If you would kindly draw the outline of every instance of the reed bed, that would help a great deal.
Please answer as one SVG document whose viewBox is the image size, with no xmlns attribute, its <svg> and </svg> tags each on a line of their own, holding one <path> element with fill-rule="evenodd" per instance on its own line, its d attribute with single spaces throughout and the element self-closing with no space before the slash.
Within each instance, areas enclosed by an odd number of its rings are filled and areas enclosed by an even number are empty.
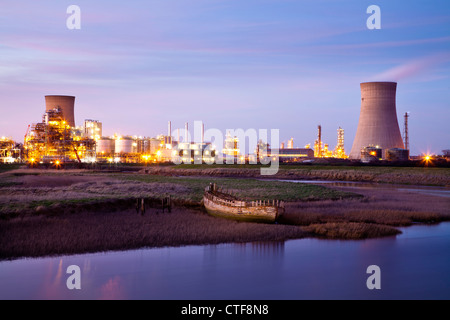
<svg viewBox="0 0 450 320">
<path fill-rule="evenodd" d="M 150 247 L 214 244 L 227 242 L 276 241 L 303 237 L 308 234 L 296 226 L 247 223 L 211 217 L 202 211 L 183 208 L 176 208 L 170 213 L 162 213 L 161 209 L 154 208 L 149 210 L 143 215 L 137 214 L 134 210 L 100 211 L 79 212 L 71 214 L 67 213 L 53 216 L 39 215 L 20 217 L 0 221 L 0 260 L 24 257 L 34 257 L 52 255 L 73 254 L 114 250 L 125 250 Z"/>
</svg>

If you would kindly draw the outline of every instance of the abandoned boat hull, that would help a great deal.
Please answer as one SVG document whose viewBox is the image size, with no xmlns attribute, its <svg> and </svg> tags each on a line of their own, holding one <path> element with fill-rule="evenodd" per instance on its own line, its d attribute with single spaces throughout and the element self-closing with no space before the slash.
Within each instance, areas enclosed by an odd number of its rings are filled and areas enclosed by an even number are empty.
<svg viewBox="0 0 450 320">
<path fill-rule="evenodd" d="M 248 205 L 244 202 L 240 201 L 227 201 L 220 198 L 211 193 L 205 193 L 203 200 L 205 208 L 210 215 L 242 221 L 271 223 L 275 222 L 279 215 L 280 211 L 279 207 L 272 205 Z"/>
</svg>

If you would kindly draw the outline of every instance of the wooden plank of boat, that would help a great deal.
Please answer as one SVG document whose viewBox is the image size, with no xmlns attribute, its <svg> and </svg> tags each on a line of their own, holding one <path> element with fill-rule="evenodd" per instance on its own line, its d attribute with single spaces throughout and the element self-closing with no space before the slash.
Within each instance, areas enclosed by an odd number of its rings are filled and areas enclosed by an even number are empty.
<svg viewBox="0 0 450 320">
<path fill-rule="evenodd" d="M 273 223 L 283 211 L 282 203 L 278 201 L 267 202 L 257 201 L 248 202 L 237 199 L 236 197 L 218 190 L 215 184 L 212 184 L 206 188 L 203 199 L 205 208 L 210 215 L 243 221 L 262 222 Z"/>
</svg>

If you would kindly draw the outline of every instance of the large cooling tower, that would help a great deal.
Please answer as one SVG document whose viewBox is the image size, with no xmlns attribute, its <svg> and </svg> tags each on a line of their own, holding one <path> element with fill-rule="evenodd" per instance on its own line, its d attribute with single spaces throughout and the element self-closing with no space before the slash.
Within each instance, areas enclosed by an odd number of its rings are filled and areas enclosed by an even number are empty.
<svg viewBox="0 0 450 320">
<path fill-rule="evenodd" d="M 75 97 L 73 96 L 46 95 L 45 97 L 46 105 L 46 111 L 52 110 L 57 107 L 61 108 L 64 119 L 71 127 L 75 127 L 74 108 Z"/>
<path fill-rule="evenodd" d="M 404 146 L 398 123 L 396 111 L 396 92 L 397 82 L 369 82 L 360 84 L 361 90 L 361 108 L 359 121 L 357 131 L 349 157 L 352 159 L 361 159 L 361 149 L 370 146 L 378 146 L 383 150 L 382 154 L 385 158 L 385 150 L 393 148 L 404 148 Z"/>
</svg>

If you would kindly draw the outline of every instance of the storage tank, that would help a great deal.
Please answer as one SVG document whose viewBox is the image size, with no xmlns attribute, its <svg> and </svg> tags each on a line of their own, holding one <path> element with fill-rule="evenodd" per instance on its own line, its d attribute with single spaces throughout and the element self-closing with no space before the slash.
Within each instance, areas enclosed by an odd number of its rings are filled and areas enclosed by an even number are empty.
<svg viewBox="0 0 450 320">
<path fill-rule="evenodd" d="M 382 149 L 378 147 L 370 146 L 368 146 L 361 149 L 360 153 L 360 157 L 363 162 L 367 162 L 376 161 L 382 159 Z"/>
<path fill-rule="evenodd" d="M 75 127 L 74 107 L 75 97 L 73 96 L 50 95 L 45 96 L 46 108 L 46 112 L 50 110 L 54 109 L 58 107 L 62 110 L 63 118 L 71 127 Z"/>
<path fill-rule="evenodd" d="M 407 149 L 394 148 L 386 150 L 386 159 L 390 161 L 408 161 L 409 159 L 409 150 Z"/>
<path fill-rule="evenodd" d="M 96 141 L 96 153 L 99 154 L 105 154 L 107 155 L 116 153 L 115 152 L 115 140 L 110 138 L 102 138 Z"/>
<path fill-rule="evenodd" d="M 398 123 L 396 111 L 396 94 L 397 82 L 367 82 L 360 84 L 361 92 L 361 107 L 358 127 L 350 154 L 350 159 L 361 159 L 361 149 L 367 146 L 375 145 L 382 149 L 382 157 L 385 158 L 385 150 L 393 148 L 404 148 L 404 146 Z"/>
<path fill-rule="evenodd" d="M 137 141 L 131 138 L 120 138 L 122 139 L 117 139 L 115 142 L 115 153 L 118 154 L 122 154 L 136 153 L 137 151 Z"/>
<path fill-rule="evenodd" d="M 160 139 L 155 138 L 151 138 L 150 141 L 150 153 L 156 153 L 157 151 L 161 149 L 161 143 L 162 143 Z"/>
</svg>

